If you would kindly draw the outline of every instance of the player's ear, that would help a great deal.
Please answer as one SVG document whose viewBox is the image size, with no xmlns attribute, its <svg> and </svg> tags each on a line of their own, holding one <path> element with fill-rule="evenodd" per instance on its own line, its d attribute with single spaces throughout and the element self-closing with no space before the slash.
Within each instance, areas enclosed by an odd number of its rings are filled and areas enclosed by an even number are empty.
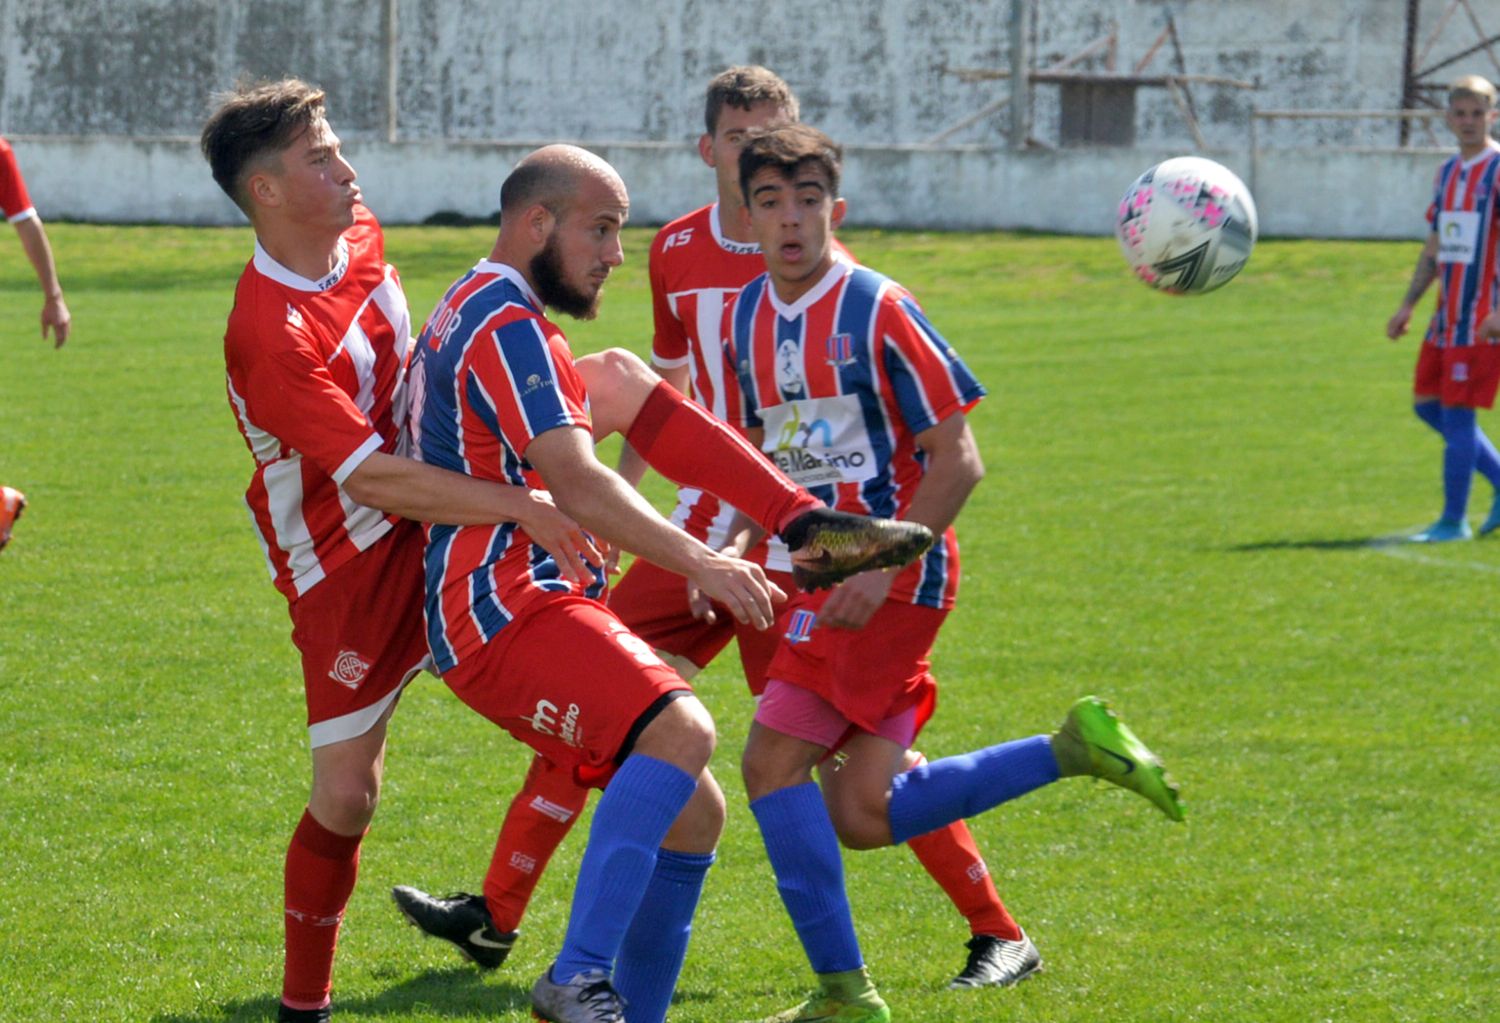
<svg viewBox="0 0 1500 1023">
<path fill-rule="evenodd" d="M 838 198 L 834 201 L 830 219 L 830 224 L 832 228 L 836 229 L 841 226 L 847 212 L 847 204 L 845 198 Z"/>
<path fill-rule="evenodd" d="M 698 150 L 701 158 L 706 165 L 712 168 L 716 166 L 713 151 L 713 137 L 706 133 L 701 135 L 698 141 Z"/>
<path fill-rule="evenodd" d="M 551 210 L 541 203 L 536 203 L 526 211 L 524 222 L 531 240 L 538 245 L 544 244 L 555 224 L 555 218 Z"/>
<path fill-rule="evenodd" d="M 283 200 L 279 184 L 273 175 L 262 170 L 251 173 L 244 184 L 245 194 L 256 207 L 279 207 Z"/>
</svg>

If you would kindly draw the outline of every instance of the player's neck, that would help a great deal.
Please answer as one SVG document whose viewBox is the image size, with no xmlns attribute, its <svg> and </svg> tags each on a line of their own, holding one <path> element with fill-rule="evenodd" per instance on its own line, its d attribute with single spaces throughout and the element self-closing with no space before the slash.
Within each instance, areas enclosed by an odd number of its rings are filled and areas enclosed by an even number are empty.
<svg viewBox="0 0 1500 1023">
<path fill-rule="evenodd" d="M 824 280 L 836 261 L 836 257 L 830 249 L 811 272 L 793 279 L 778 276 L 774 270 L 770 272 L 771 284 L 777 299 L 784 305 L 791 306 Z"/>
<path fill-rule="evenodd" d="M 1475 145 L 1467 146 L 1460 144 L 1459 149 L 1459 154 L 1462 160 L 1467 162 L 1483 154 L 1495 145 L 1487 135 L 1485 138 Z"/>
<path fill-rule="evenodd" d="M 727 240 L 743 244 L 753 244 L 757 240 L 751 229 L 744 225 L 743 218 L 744 203 L 742 197 L 737 193 L 727 198 L 721 191 L 719 198 L 719 229 L 722 236 Z"/>
<path fill-rule="evenodd" d="M 276 262 L 302 277 L 312 280 L 319 280 L 337 267 L 339 262 L 339 241 L 343 231 L 329 233 L 325 231 L 314 232 L 294 226 L 258 224 L 256 228 L 256 236 L 262 247 Z"/>
</svg>

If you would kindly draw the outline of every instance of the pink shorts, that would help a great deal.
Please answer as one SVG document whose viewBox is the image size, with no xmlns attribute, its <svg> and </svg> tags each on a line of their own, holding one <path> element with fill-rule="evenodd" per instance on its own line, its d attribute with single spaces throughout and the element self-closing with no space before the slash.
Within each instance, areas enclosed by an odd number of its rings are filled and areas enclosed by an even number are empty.
<svg viewBox="0 0 1500 1023">
<path fill-rule="evenodd" d="M 1500 383 L 1500 345 L 1492 344 L 1440 348 L 1423 343 L 1414 373 L 1413 393 L 1418 396 L 1436 397 L 1446 406 L 1489 409 L 1493 406 Z"/>
<path fill-rule="evenodd" d="M 635 633 L 657 650 L 684 658 L 700 668 L 706 667 L 733 638 L 737 639 L 745 678 L 752 694 L 759 695 L 765 688 L 767 668 L 785 629 L 780 621 L 763 631 L 737 621 L 728 610 L 716 604 L 716 621 L 711 624 L 693 616 L 688 603 L 684 577 L 638 558 L 609 593 L 608 607 Z M 767 577 L 790 595 L 796 592 L 789 573 L 767 571 Z"/>
<path fill-rule="evenodd" d="M 533 601 L 491 641 L 444 674 L 444 680 L 465 703 L 558 766 L 571 769 L 578 784 L 602 786 L 622 761 L 639 734 L 671 700 L 693 693 L 691 687 L 601 603 L 571 594 L 549 594 Z"/>
<path fill-rule="evenodd" d="M 833 705 L 815 693 L 789 682 L 773 679 L 768 684 L 753 716 L 755 721 L 778 732 L 833 750 L 844 744 L 854 732 L 861 729 L 847 718 Z M 917 731 L 917 707 L 911 707 L 881 722 L 874 733 L 905 748 L 910 748 Z"/>
<path fill-rule="evenodd" d="M 291 603 L 292 641 L 301 654 L 310 742 L 314 748 L 358 737 L 368 732 L 398 698 L 403 687 L 418 671 L 431 667 L 423 623 L 424 572 L 422 531 L 417 523 L 402 520 L 392 531 Z"/>
</svg>

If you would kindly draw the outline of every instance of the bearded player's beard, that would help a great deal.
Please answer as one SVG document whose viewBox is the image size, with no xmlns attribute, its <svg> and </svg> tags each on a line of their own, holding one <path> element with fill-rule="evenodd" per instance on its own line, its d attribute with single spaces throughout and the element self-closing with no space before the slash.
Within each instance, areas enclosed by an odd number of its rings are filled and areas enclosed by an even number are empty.
<svg viewBox="0 0 1500 1023">
<path fill-rule="evenodd" d="M 596 288 L 591 292 L 581 290 L 568 283 L 564 276 L 564 267 L 555 232 L 550 235 L 542 250 L 533 257 L 529 265 L 530 276 L 539 298 L 543 304 L 579 320 L 592 320 L 597 314 L 602 295 L 602 288 Z"/>
</svg>

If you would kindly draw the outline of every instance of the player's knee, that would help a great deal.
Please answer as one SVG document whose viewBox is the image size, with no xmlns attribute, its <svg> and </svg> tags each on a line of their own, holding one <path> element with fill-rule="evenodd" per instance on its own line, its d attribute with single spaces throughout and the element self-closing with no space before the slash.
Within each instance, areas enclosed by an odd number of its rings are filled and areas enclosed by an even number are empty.
<svg viewBox="0 0 1500 1023">
<path fill-rule="evenodd" d="M 688 696 L 673 700 L 644 728 L 632 751 L 670 763 L 696 777 L 706 766 L 715 748 L 716 735 L 713 721 L 705 706 L 696 697 Z"/>
<path fill-rule="evenodd" d="M 726 815 L 725 801 L 722 790 L 710 772 L 706 769 L 699 774 L 697 788 L 663 841 L 663 847 L 681 852 L 704 854 L 713 852 L 723 831 Z"/>
<path fill-rule="evenodd" d="M 379 780 L 375 777 L 352 776 L 321 778 L 315 784 L 308 804 L 314 817 L 328 829 L 339 834 L 355 834 L 369 826 L 378 805 L 380 792 Z"/>
<path fill-rule="evenodd" d="M 799 761 L 774 755 L 769 751 L 748 744 L 741 759 L 741 772 L 748 800 L 752 801 L 779 790 L 811 782 L 811 770 L 809 765 Z"/>
<path fill-rule="evenodd" d="M 880 793 L 842 793 L 827 800 L 828 810 L 836 833 L 842 845 L 853 850 L 863 850 L 886 847 L 892 843 L 887 808 L 888 802 Z"/>
</svg>

